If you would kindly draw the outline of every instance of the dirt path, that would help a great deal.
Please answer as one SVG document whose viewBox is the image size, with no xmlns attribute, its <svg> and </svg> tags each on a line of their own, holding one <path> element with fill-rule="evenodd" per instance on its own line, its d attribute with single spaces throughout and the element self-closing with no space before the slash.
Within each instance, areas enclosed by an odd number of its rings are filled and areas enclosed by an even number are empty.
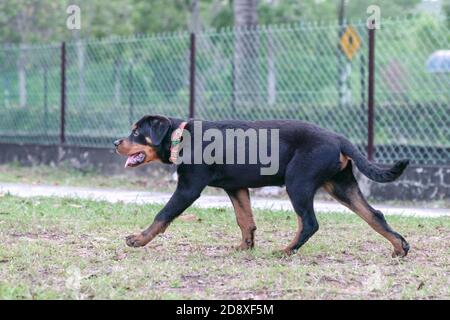
<svg viewBox="0 0 450 320">
<path fill-rule="evenodd" d="M 171 194 L 167 193 L 149 192 L 139 192 L 123 190 L 59 186 L 34 185 L 5 183 L 0 183 L 0 194 L 9 193 L 16 196 L 25 197 L 43 196 L 52 197 L 72 197 L 113 202 L 121 201 L 127 203 L 134 203 L 141 204 L 152 203 L 165 204 L 169 199 Z M 388 215 L 403 215 L 425 217 L 429 217 L 450 216 L 450 209 L 432 209 L 409 207 L 377 205 L 377 209 Z M 291 203 L 287 200 L 270 198 L 252 197 L 252 204 L 253 208 L 263 209 L 284 210 L 292 210 Z M 218 196 L 204 195 L 196 201 L 194 205 L 202 208 L 219 207 L 231 207 L 231 203 L 227 196 Z M 333 212 L 340 211 L 351 212 L 336 202 L 315 201 L 315 207 L 316 211 L 321 212 Z"/>
</svg>

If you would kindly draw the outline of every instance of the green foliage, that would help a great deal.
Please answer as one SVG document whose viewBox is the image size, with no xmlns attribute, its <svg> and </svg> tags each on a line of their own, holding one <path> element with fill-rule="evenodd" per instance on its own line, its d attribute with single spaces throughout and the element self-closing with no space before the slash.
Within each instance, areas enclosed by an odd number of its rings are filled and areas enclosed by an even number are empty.
<svg viewBox="0 0 450 320">
<path fill-rule="evenodd" d="M 450 0 L 444 0 L 443 4 L 443 8 L 444 12 L 447 17 L 450 17 Z M 448 19 L 448 25 L 450 29 L 450 19 Z"/>
<path fill-rule="evenodd" d="M 189 18 L 189 0 L 155 0 L 151 1 L 133 0 L 131 2 L 133 9 L 131 16 L 131 21 L 134 27 L 134 32 L 146 34 L 156 32 L 172 31 L 182 29 L 187 29 Z"/>
<path fill-rule="evenodd" d="M 110 36 L 111 34 L 116 35 L 128 35 L 135 32 L 135 28 L 132 19 L 130 19 L 135 9 L 131 1 L 127 0 L 108 0 L 108 2 L 95 0 L 91 1 L 84 1 L 80 6 L 82 13 L 82 21 L 85 25 L 81 30 L 83 37 L 88 38 L 101 38 Z"/>
<path fill-rule="evenodd" d="M 189 29 L 191 4 L 191 0 L 78 0 L 74 1 L 62 0 L 57 1 L 49 0 L 17 0 L 15 1 L 0 1 L 0 42 L 40 42 L 60 41 L 75 38 L 98 38 L 117 35 L 145 34 Z M 327 21 L 337 19 L 340 0 L 325 0 L 321 1 L 313 0 L 273 0 L 259 2 L 258 11 L 258 20 L 260 24 L 273 24 L 294 23 L 307 20 L 312 21 L 318 20 Z M 367 18 L 366 8 L 370 5 L 380 5 L 382 18 L 403 15 L 413 12 L 420 0 L 348 0 L 346 15 L 350 20 Z M 219 28 L 233 25 L 233 11 L 232 0 L 199 0 L 200 28 Z M 66 9 L 69 4 L 79 5 L 81 9 L 82 27 L 80 32 L 66 30 Z M 445 0 L 444 6 L 447 14 L 450 14 L 450 7 L 449 0 Z"/>
<path fill-rule="evenodd" d="M 380 10 L 381 18 L 404 16 L 413 13 L 416 7 L 422 0 L 394 0 L 396 1 L 388 0 L 348 0 L 347 12 L 347 16 L 351 19 L 359 19 L 367 17 L 367 11 L 368 6 L 373 5 L 379 6 Z"/>
<path fill-rule="evenodd" d="M 0 1 L 0 42 L 7 42 L 16 43 L 23 42 L 27 43 L 32 42 L 48 42 L 65 39 L 66 31 L 65 23 L 66 15 L 65 11 L 67 6 L 68 1 L 64 0 L 59 1 L 47 0 L 18 0 L 14 1 Z"/>
<path fill-rule="evenodd" d="M 267 24 L 291 23 L 305 20 L 314 21 L 320 20 L 323 21 L 337 20 L 341 0 L 325 0 L 321 1 L 313 0 L 305 0 L 301 1 L 293 0 L 284 0 L 282 1 L 261 1 L 258 11 L 259 19 L 260 23 Z M 378 5 L 381 9 L 381 18 L 400 16 L 404 16 L 414 11 L 420 0 L 401 0 L 397 1 L 387 0 L 347 0 L 347 4 L 345 10 L 347 19 L 352 20 L 358 20 L 367 18 L 367 7 L 371 5 Z"/>
</svg>

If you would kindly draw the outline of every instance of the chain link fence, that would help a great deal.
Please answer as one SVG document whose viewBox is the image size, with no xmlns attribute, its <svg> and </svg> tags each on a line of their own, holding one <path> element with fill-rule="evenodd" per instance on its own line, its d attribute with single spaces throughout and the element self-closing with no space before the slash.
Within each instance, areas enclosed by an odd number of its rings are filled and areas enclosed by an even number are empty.
<svg viewBox="0 0 450 320">
<path fill-rule="evenodd" d="M 60 45 L 34 46 L 23 45 L 19 47 L 6 47 L 0 51 L 0 141 L 19 143 L 23 142 L 32 143 L 42 143 L 53 144 L 58 143 L 60 99 L 60 86 L 61 78 L 59 66 L 60 58 Z"/>
<path fill-rule="evenodd" d="M 75 41 L 66 44 L 65 63 L 61 62 L 61 45 L 6 47 L 0 50 L 0 142 L 59 144 L 61 132 L 61 67 L 65 68 L 66 80 L 65 93 L 64 132 L 66 145 L 108 147 L 115 138 L 128 134 L 130 125 L 145 114 L 162 114 L 184 118 L 189 118 L 190 86 L 190 58 L 192 48 L 188 32 L 128 38 L 113 38 L 96 41 Z M 368 58 L 368 32 L 365 22 L 350 23 L 357 34 L 350 41 L 355 50 L 351 60 L 343 52 L 339 42 L 347 26 L 314 23 L 207 31 L 197 34 L 195 44 L 195 117 L 206 120 L 231 119 L 257 120 L 262 119 L 302 119 L 344 134 L 366 153 L 368 118 L 367 98 Z M 381 30 L 376 30 L 375 75 L 374 160 L 379 163 L 390 163 L 401 158 L 408 158 L 418 165 L 449 165 L 450 159 L 450 62 L 443 62 L 431 69 L 427 63 L 434 52 L 450 49 L 449 21 L 437 17 L 418 16 L 394 20 L 382 20 Z"/>
<path fill-rule="evenodd" d="M 188 89 L 189 69 L 189 34 L 173 34 L 127 39 L 111 39 L 99 41 L 78 42 L 67 44 L 66 51 L 67 94 L 66 113 L 66 142 L 71 145 L 94 146 L 110 146 L 113 140 L 128 134 L 132 124 L 145 114 L 162 114 L 184 118 L 188 116 L 189 93 Z"/>
</svg>

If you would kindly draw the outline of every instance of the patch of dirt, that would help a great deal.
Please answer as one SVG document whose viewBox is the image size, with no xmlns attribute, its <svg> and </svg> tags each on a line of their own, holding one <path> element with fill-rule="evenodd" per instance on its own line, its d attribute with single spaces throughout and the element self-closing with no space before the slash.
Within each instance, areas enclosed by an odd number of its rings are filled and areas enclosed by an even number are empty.
<svg viewBox="0 0 450 320">
<path fill-rule="evenodd" d="M 41 240 L 58 241 L 62 240 L 66 238 L 67 234 L 63 233 L 59 233 L 44 231 L 45 232 L 38 233 L 26 232 L 22 233 L 14 232 L 9 234 L 11 237 L 25 239 L 23 240 L 36 241 Z"/>
</svg>

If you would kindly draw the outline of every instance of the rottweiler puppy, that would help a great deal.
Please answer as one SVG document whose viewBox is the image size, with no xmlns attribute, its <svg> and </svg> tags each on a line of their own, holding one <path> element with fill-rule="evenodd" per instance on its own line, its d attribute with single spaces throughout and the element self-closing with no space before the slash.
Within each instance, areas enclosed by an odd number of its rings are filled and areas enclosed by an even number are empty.
<svg viewBox="0 0 450 320">
<path fill-rule="evenodd" d="M 242 233 L 242 241 L 238 247 L 243 250 L 253 248 L 256 227 L 250 203 L 249 188 L 268 186 L 286 186 L 286 190 L 297 216 L 298 229 L 292 241 L 282 252 L 289 255 L 297 251 L 319 228 L 313 206 L 314 195 L 318 189 L 322 188 L 338 201 L 356 213 L 392 244 L 394 249 L 393 256 L 406 256 L 409 250 L 409 243 L 389 226 L 381 212 L 370 206 L 363 196 L 353 173 L 353 164 L 368 178 L 381 183 L 393 181 L 399 177 L 410 162 L 406 160 L 397 161 L 390 169 L 381 168 L 372 163 L 348 140 L 343 136 L 306 122 L 293 120 L 251 121 L 239 121 L 235 120 L 217 121 L 184 120 L 157 115 L 148 115 L 139 120 L 132 128 L 131 133 L 128 137 L 114 141 L 117 153 L 127 157 L 125 167 L 135 167 L 155 161 L 169 164 L 177 163 L 178 183 L 174 194 L 147 229 L 136 235 L 131 235 L 126 238 L 127 245 L 134 247 L 144 246 L 167 228 L 169 224 L 196 200 L 207 185 L 224 189 L 229 196 L 234 207 L 237 221 Z M 192 137 L 199 136 L 210 128 L 223 134 L 224 140 L 229 140 L 227 135 L 231 129 L 244 134 L 245 141 L 234 145 L 218 146 L 212 154 L 215 160 L 191 161 L 198 152 L 203 153 L 213 141 L 211 135 L 200 143 L 183 144 L 187 133 Z M 264 175 L 262 170 L 267 164 L 255 160 L 255 152 L 262 155 L 251 143 L 252 132 L 263 132 L 271 130 L 270 137 L 277 137 L 271 141 L 267 133 L 260 136 L 267 147 L 267 151 L 277 162 L 276 170 Z M 227 152 L 226 161 L 222 161 L 217 157 Z M 247 161 L 235 161 L 238 157 Z M 216 135 L 214 139 L 222 139 Z"/>
</svg>

